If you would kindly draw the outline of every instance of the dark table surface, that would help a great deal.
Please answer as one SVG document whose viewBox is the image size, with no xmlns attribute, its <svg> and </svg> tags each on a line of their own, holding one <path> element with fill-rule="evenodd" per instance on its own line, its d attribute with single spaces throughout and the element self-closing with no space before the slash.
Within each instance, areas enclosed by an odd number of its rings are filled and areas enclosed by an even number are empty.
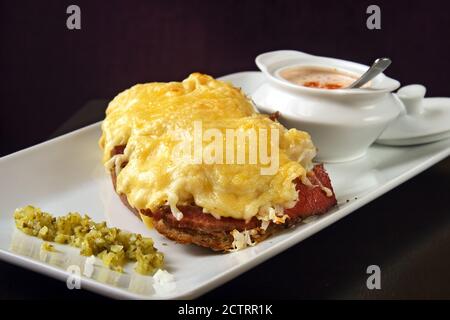
<svg viewBox="0 0 450 320">
<path fill-rule="evenodd" d="M 243 298 L 280 299 L 414 299 L 423 298 L 450 299 L 450 157 L 436 165 L 313 236 L 222 286 L 204 295 L 201 299 L 239 299 Z M 68 290 L 65 283 L 0 261 L 0 299 L 45 299 L 49 298 L 66 299 L 103 299 L 103 297 L 84 290 Z M 57 129 L 52 136 L 56 136 L 102 119 L 107 101 L 97 100 L 88 103 Z M 381 290 L 368 290 L 366 284 L 367 277 L 366 268 L 370 265 L 378 265 L 381 270 Z"/>
</svg>

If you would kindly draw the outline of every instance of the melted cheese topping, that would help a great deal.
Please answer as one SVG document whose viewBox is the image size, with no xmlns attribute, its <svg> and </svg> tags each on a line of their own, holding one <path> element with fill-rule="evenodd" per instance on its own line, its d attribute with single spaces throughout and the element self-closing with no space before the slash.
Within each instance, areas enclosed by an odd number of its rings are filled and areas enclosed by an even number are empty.
<svg viewBox="0 0 450 320">
<path fill-rule="evenodd" d="M 278 123 L 271 120 L 265 115 L 257 114 L 249 99 L 238 89 L 229 84 L 195 72 L 182 82 L 138 84 L 116 96 L 109 104 L 103 124 L 100 145 L 103 149 L 103 160 L 106 168 L 126 162 L 125 168 L 117 170 L 117 191 L 126 195 L 130 204 L 137 209 L 149 209 L 153 211 L 166 204 L 170 205 L 173 213 L 180 220 L 183 214 L 177 209 L 176 205 L 196 204 L 215 217 L 229 217 L 248 220 L 257 215 L 262 208 L 291 206 L 298 198 L 293 180 L 299 177 L 306 177 L 306 173 L 312 166 L 311 162 L 316 152 L 309 135 L 305 132 L 294 129 L 288 130 Z M 261 168 L 268 168 L 258 160 L 253 164 L 221 164 L 191 163 L 180 157 L 174 157 L 174 151 L 181 141 L 191 143 L 192 136 L 185 134 L 194 132 L 194 121 L 201 121 L 203 129 L 214 128 L 225 134 L 226 129 L 237 129 L 246 132 L 251 129 L 265 129 L 269 132 L 274 129 L 279 131 L 278 151 L 279 165 L 275 175 L 261 175 Z M 111 153 L 115 146 L 126 145 L 123 156 L 111 160 Z M 249 159 L 249 148 L 245 148 L 247 159 Z M 270 150 L 271 139 L 268 139 L 268 150 Z M 210 141 L 203 141 L 203 145 L 207 146 Z"/>
</svg>

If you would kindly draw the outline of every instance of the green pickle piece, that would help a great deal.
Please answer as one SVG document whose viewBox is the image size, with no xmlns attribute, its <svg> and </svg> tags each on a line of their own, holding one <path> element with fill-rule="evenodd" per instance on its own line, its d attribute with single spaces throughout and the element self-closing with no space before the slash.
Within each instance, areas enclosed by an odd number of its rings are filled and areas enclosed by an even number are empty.
<svg viewBox="0 0 450 320">
<path fill-rule="evenodd" d="M 41 238 L 45 241 L 49 241 L 58 243 L 71 245 L 80 249 L 80 254 L 86 256 L 94 255 L 101 259 L 106 266 L 111 269 L 116 271 L 123 272 L 125 263 L 132 261 L 136 261 L 135 271 L 145 275 L 152 274 L 158 269 L 163 267 L 164 261 L 164 255 L 155 248 L 152 238 L 146 238 L 139 234 L 130 233 L 114 227 L 108 228 L 106 222 L 95 223 L 88 215 L 81 216 L 79 213 L 72 212 L 64 216 L 54 218 L 51 214 L 42 211 L 38 208 L 29 205 L 25 207 L 16 209 L 14 213 L 15 224 L 18 229 L 29 235 Z"/>
</svg>

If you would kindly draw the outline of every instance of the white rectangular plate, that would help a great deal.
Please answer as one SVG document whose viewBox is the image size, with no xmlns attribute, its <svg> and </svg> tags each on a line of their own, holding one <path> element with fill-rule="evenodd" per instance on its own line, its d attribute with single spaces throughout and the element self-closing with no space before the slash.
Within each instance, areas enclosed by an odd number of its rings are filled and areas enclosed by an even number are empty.
<svg viewBox="0 0 450 320">
<path fill-rule="evenodd" d="M 148 299 L 171 299 L 194 298 L 224 283 L 319 231 L 433 165 L 450 154 L 450 139 L 420 146 L 395 148 L 373 145 L 365 158 L 347 163 L 326 165 L 338 199 L 339 204 L 337 208 L 315 220 L 285 231 L 251 248 L 228 254 L 216 253 L 191 245 L 180 245 L 166 239 L 153 230 L 148 230 L 121 202 L 113 190 L 109 175 L 102 166 L 98 141 L 101 131 L 98 123 L 0 159 L 0 202 L 1 206 L 0 225 L 0 258 L 23 267 L 66 281 L 69 275 L 67 268 L 74 265 L 79 266 L 82 273 L 86 258 L 79 255 L 76 249 L 57 245 L 58 252 L 44 252 L 40 250 L 41 240 L 23 234 L 15 228 L 12 215 L 15 208 L 31 204 L 56 215 L 62 215 L 72 211 L 89 214 L 96 221 L 107 220 L 110 225 L 149 236 L 155 240 L 155 246 L 165 254 L 167 270 L 175 276 L 175 287 L 154 288 L 152 277 L 139 275 L 133 272 L 131 264 L 122 275 L 103 267 L 101 262 L 97 261 L 91 278 L 82 276 L 81 287 L 115 298 Z M 225 77 L 250 93 L 262 81 L 258 72 L 245 72 Z"/>
</svg>

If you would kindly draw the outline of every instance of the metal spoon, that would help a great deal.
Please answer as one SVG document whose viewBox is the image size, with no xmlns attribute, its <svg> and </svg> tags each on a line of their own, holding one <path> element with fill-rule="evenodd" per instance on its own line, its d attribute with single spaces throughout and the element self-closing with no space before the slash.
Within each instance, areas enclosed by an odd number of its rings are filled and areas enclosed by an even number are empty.
<svg viewBox="0 0 450 320">
<path fill-rule="evenodd" d="M 388 58 L 380 58 L 375 60 L 371 67 L 354 82 L 349 86 L 346 88 L 359 88 L 371 80 L 379 74 L 383 72 L 391 63 L 391 60 Z"/>
</svg>

